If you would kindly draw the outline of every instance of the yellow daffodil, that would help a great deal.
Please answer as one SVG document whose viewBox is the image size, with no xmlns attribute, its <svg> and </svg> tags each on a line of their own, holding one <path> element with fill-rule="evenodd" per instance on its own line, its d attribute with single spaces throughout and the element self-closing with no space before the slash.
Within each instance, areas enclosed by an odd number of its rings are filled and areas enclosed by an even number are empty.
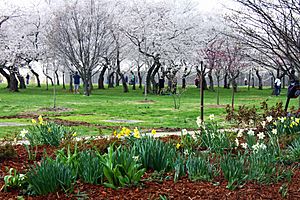
<svg viewBox="0 0 300 200">
<path fill-rule="evenodd" d="M 138 129 L 137 128 L 136 126 L 134 129 L 134 134 L 139 134 L 140 133 Z"/>
<path fill-rule="evenodd" d="M 116 129 L 113 133 L 114 136 L 117 136 L 117 132 Z"/>
<path fill-rule="evenodd" d="M 125 134 L 127 136 L 129 136 L 131 132 L 131 130 L 127 128 L 126 127 Z"/>
<path fill-rule="evenodd" d="M 75 132 L 71 135 L 74 137 L 78 136 L 77 135 L 77 133 Z"/>
<path fill-rule="evenodd" d="M 40 123 L 43 122 L 43 119 L 41 115 L 38 117 L 38 120 Z"/>
<path fill-rule="evenodd" d="M 272 122 L 274 123 L 272 124 L 276 126 L 278 124 L 276 122 Z"/>
<path fill-rule="evenodd" d="M 156 130 L 154 129 L 153 128 L 151 132 L 154 136 L 156 134 Z"/>
<path fill-rule="evenodd" d="M 117 138 L 119 139 L 123 136 L 120 134 L 121 133 L 117 134 Z"/>
<path fill-rule="evenodd" d="M 179 149 L 181 146 L 181 144 L 177 143 L 176 145 L 176 149 Z"/>
<path fill-rule="evenodd" d="M 300 122 L 300 118 L 296 118 L 295 121 L 298 125 Z"/>
<path fill-rule="evenodd" d="M 140 138 L 140 136 L 139 132 L 135 132 L 134 135 L 135 138 Z"/>
<path fill-rule="evenodd" d="M 53 131 L 52 130 L 49 126 L 48 131 L 49 133 Z"/>
<path fill-rule="evenodd" d="M 31 120 L 33 124 L 36 124 L 38 122 L 34 119 Z"/>
</svg>

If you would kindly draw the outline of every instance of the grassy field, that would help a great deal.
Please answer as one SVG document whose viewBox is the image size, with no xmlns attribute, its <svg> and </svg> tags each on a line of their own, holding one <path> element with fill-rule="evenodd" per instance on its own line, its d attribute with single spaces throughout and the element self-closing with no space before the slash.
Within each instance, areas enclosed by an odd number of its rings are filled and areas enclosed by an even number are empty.
<svg viewBox="0 0 300 200">
<path fill-rule="evenodd" d="M 147 95 L 147 102 L 143 101 L 145 98 L 139 89 L 135 91 L 132 90 L 128 93 L 122 93 L 122 86 L 112 89 L 98 90 L 94 90 L 92 95 L 88 97 L 81 94 L 73 94 L 66 90 L 62 90 L 60 86 L 57 86 L 56 105 L 62 108 L 66 108 L 65 112 L 58 113 L 46 111 L 47 108 L 53 107 L 53 91 L 51 86 L 47 92 L 46 87 L 39 88 L 31 86 L 17 93 L 8 92 L 3 83 L 0 87 L 0 116 L 10 116 L 22 114 L 30 114 L 47 116 L 51 118 L 92 123 L 93 124 L 109 126 L 121 126 L 155 128 L 165 127 L 176 128 L 196 128 L 195 121 L 200 112 L 200 100 L 199 89 L 192 86 L 187 89 L 181 96 L 180 109 L 174 109 L 173 97 L 168 95 L 159 96 L 155 95 Z M 253 105 L 259 108 L 262 101 L 267 100 L 269 105 L 275 105 L 276 102 L 281 101 L 285 103 L 286 97 L 286 89 L 283 89 L 280 97 L 271 96 L 271 89 L 267 88 L 260 91 L 255 88 L 251 88 L 249 92 L 247 88 L 240 87 L 236 97 L 235 104 L 236 108 L 240 105 Z M 220 89 L 220 106 L 216 105 L 216 101 L 217 92 L 205 91 L 205 99 L 204 116 L 207 117 L 211 114 L 215 115 L 218 121 L 224 122 L 225 116 L 225 105 L 231 103 L 231 90 L 225 89 Z M 96 135 L 100 132 L 111 133 L 112 129 L 101 130 L 91 127 L 80 126 L 76 128 L 80 135 Z M 25 126 L 11 127 L 0 127 L 0 138 L 7 134 L 13 134 L 18 132 Z M 30 124 L 30 119 L 0 119 L 0 122 L 15 122 L 23 124 Z M 138 120 L 138 123 L 119 123 L 105 122 L 105 120 L 120 120 Z M 291 100 L 290 106 L 298 106 L 298 100 Z M 58 114 L 61 116 L 52 116 Z"/>
</svg>

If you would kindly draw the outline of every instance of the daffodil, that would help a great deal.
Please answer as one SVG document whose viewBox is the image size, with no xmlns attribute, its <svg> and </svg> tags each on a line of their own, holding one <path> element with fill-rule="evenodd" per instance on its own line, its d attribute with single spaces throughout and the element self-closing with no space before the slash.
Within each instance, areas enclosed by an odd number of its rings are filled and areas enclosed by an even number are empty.
<svg viewBox="0 0 300 200">
<path fill-rule="evenodd" d="M 36 124 L 38 122 L 34 119 L 31 120 L 33 124 Z"/>
<path fill-rule="evenodd" d="M 243 129 L 240 129 L 238 132 L 237 137 L 243 137 Z"/>
<path fill-rule="evenodd" d="M 113 133 L 114 136 L 117 136 L 117 132 L 116 129 Z"/>
<path fill-rule="evenodd" d="M 259 132 L 259 134 L 257 134 L 258 138 L 260 139 L 264 139 L 265 135 L 263 132 Z"/>
<path fill-rule="evenodd" d="M 253 136 L 255 135 L 255 132 L 253 130 L 249 130 L 247 133 L 248 135 Z"/>
<path fill-rule="evenodd" d="M 210 114 L 212 115 L 209 115 L 209 120 L 213 121 L 215 117 L 214 114 Z"/>
<path fill-rule="evenodd" d="M 140 133 L 137 127 L 135 127 L 134 130 L 134 134 L 140 134 Z"/>
<path fill-rule="evenodd" d="M 266 125 L 266 121 L 262 121 L 261 124 L 264 129 Z"/>
<path fill-rule="evenodd" d="M 20 130 L 20 135 L 22 138 L 26 138 L 25 137 L 28 132 L 28 130 L 24 129 L 21 131 Z"/>
<path fill-rule="evenodd" d="M 39 124 L 43 124 L 43 119 L 41 115 L 38 117 Z"/>
<path fill-rule="evenodd" d="M 139 132 L 135 132 L 134 135 L 135 138 L 140 138 L 140 136 Z"/>
<path fill-rule="evenodd" d="M 277 126 L 277 123 L 275 122 L 272 123 L 274 124 L 272 125 Z"/>
<path fill-rule="evenodd" d="M 133 156 L 132 158 L 136 161 L 140 160 L 139 159 L 139 156 Z"/>
<path fill-rule="evenodd" d="M 121 133 L 117 134 L 117 138 L 119 139 L 123 136 L 120 134 Z"/>
<path fill-rule="evenodd" d="M 202 121 L 200 117 L 201 116 L 198 116 L 196 122 L 199 128 L 200 127 L 202 126 Z"/>
<path fill-rule="evenodd" d="M 295 121 L 298 125 L 300 122 L 300 118 L 296 118 Z"/>
<path fill-rule="evenodd" d="M 181 144 L 179 143 L 176 144 L 176 149 L 179 149 L 181 146 Z"/>
<path fill-rule="evenodd" d="M 52 130 L 49 126 L 48 131 L 50 134 L 52 131 Z"/>
<path fill-rule="evenodd" d="M 239 141 L 237 137 L 235 140 L 236 146 L 239 146 Z"/>
<path fill-rule="evenodd" d="M 272 129 L 272 133 L 275 135 L 277 135 L 277 129 Z"/>
<path fill-rule="evenodd" d="M 266 117 L 267 122 L 269 122 L 270 123 L 273 119 L 273 117 L 271 116 L 267 116 L 269 117 Z"/>
<path fill-rule="evenodd" d="M 126 128 L 125 131 L 125 135 L 128 136 L 130 135 L 131 131 L 130 129 Z"/>
<path fill-rule="evenodd" d="M 248 145 L 247 143 L 241 143 L 242 148 L 247 149 Z"/>
<path fill-rule="evenodd" d="M 157 133 L 155 129 L 152 129 L 151 132 L 154 136 L 156 133 Z"/>
<path fill-rule="evenodd" d="M 75 132 L 71 135 L 74 137 L 78 136 L 77 135 L 77 133 Z"/>
</svg>

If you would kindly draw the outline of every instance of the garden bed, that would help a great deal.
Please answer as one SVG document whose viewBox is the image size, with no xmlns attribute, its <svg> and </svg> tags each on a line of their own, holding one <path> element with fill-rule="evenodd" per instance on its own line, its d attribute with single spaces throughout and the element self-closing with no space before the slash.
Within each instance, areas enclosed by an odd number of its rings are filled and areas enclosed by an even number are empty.
<svg viewBox="0 0 300 200">
<path fill-rule="evenodd" d="M 66 194 L 62 192 L 53 193 L 43 196 L 27 196 L 22 194 L 22 191 L 15 189 L 10 190 L 7 192 L 0 192 L 0 199 L 14 199 L 18 196 L 22 196 L 26 199 L 73 199 L 79 197 L 87 197 L 90 199 L 161 199 L 165 197 L 168 199 L 283 199 L 280 191 L 283 184 L 280 182 L 275 184 L 267 185 L 256 184 L 252 182 L 249 182 L 233 191 L 226 189 L 227 181 L 221 176 L 215 178 L 213 182 L 197 181 L 194 182 L 185 177 L 174 183 L 172 174 L 165 174 L 160 177 L 153 178 L 152 181 L 150 177 L 153 172 L 148 171 L 143 177 L 139 186 L 128 188 L 123 188 L 116 190 L 99 185 L 93 185 L 77 181 L 74 192 L 71 194 Z M 24 172 L 28 169 L 29 165 L 33 164 L 34 160 L 28 160 L 28 153 L 24 146 L 20 145 L 17 145 L 13 147 L 16 151 L 16 157 L 7 159 L 1 161 L 1 168 L 0 175 L 3 177 L 6 173 L 6 167 L 17 169 L 20 172 Z M 288 185 L 287 199 L 300 199 L 300 170 L 296 169 L 291 181 Z M 53 157 L 54 153 L 58 148 L 45 145 L 37 147 L 37 155 L 35 161 L 40 161 L 46 151 L 48 156 Z M 174 136 L 162 138 L 164 142 L 171 140 L 173 141 L 180 138 Z M 2 187 L 4 183 L 3 178 L 0 178 L 0 187 Z M 99 144 L 103 143 L 103 141 L 99 140 Z"/>
</svg>

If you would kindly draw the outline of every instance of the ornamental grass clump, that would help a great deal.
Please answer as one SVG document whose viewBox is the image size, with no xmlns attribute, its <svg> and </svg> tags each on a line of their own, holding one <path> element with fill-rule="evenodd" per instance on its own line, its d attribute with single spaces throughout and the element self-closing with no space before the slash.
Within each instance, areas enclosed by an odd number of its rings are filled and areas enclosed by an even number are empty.
<svg viewBox="0 0 300 200">
<path fill-rule="evenodd" d="M 134 152 L 135 156 L 139 156 L 143 165 L 143 167 L 147 169 L 151 169 L 159 171 L 165 171 L 167 172 L 172 170 L 176 156 L 177 155 L 175 146 L 171 144 L 167 143 L 165 143 L 159 140 L 152 137 L 147 136 L 141 138 L 137 140 L 135 140 L 130 143 L 132 151 Z"/>
<path fill-rule="evenodd" d="M 101 184 L 103 183 L 104 175 L 103 168 L 103 164 L 101 163 L 102 159 L 101 155 L 99 155 L 99 153 L 92 150 L 85 150 L 79 153 L 78 166 L 78 175 L 80 179 L 87 183 L 96 184 Z"/>
<path fill-rule="evenodd" d="M 40 195 L 44 195 L 53 192 L 55 192 L 61 189 L 65 192 L 71 192 L 73 188 L 74 184 L 75 178 L 70 167 L 62 163 L 57 160 L 53 160 L 49 158 L 45 158 L 40 164 L 36 163 L 29 171 L 26 175 L 28 178 L 27 180 L 29 184 L 29 189 L 34 193 Z"/>
<path fill-rule="evenodd" d="M 45 122 L 41 115 L 39 117 L 37 122 L 34 118 L 32 121 L 33 125 L 27 130 L 23 129 L 20 134 L 21 137 L 27 139 L 30 143 L 31 147 L 32 146 L 42 145 L 45 144 L 53 146 L 59 146 L 62 141 L 65 140 L 70 140 L 74 137 L 76 136 L 76 132 L 73 129 L 65 127 L 61 125 L 56 124 L 52 122 Z"/>
<path fill-rule="evenodd" d="M 245 167 L 245 156 L 239 153 L 237 154 L 239 155 L 225 154 L 224 154 L 220 160 L 220 166 L 222 170 L 224 176 L 228 183 L 226 187 L 227 188 L 231 190 L 233 190 L 238 187 L 240 186 L 246 181 L 247 177 L 247 173 Z"/>
<path fill-rule="evenodd" d="M 186 163 L 186 167 L 188 175 L 188 178 L 193 181 L 200 181 L 198 180 L 211 181 L 217 174 L 217 170 L 214 164 L 211 164 L 209 159 L 207 156 L 203 157 L 199 156 L 189 156 L 187 161 Z"/>
</svg>

